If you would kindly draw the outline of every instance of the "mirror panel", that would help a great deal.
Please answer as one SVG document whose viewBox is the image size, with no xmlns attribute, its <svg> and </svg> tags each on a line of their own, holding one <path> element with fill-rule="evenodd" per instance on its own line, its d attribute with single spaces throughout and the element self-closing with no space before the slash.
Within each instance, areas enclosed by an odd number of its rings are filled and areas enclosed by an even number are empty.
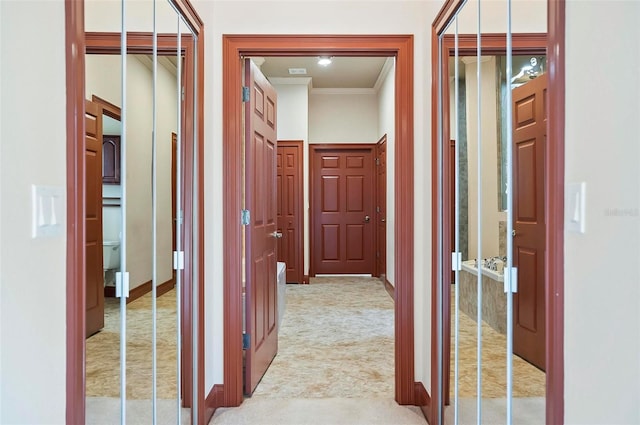
<svg viewBox="0 0 640 425">
<path fill-rule="evenodd" d="M 185 203 L 185 199 L 196 202 L 193 192 L 195 185 L 195 106 L 197 102 L 195 82 L 197 39 L 172 2 L 166 0 L 110 1 L 87 0 L 85 7 L 85 27 L 87 36 L 86 73 L 86 98 L 97 96 L 106 106 L 100 138 L 107 140 L 119 137 L 119 147 L 107 152 L 103 174 L 111 179 L 102 184 L 102 237 L 110 245 L 118 245 L 119 260 L 110 264 L 104 255 L 99 263 L 111 268 L 104 270 L 105 326 L 86 341 L 87 421 L 98 411 L 100 420 L 112 423 L 130 421 L 156 422 L 158 409 L 163 410 L 163 420 L 179 423 L 191 419 L 191 396 L 198 371 L 192 360 L 192 312 L 197 315 L 198 309 L 183 307 L 198 304 L 197 292 L 191 290 L 190 285 L 200 275 L 191 263 L 196 240 L 184 227 L 198 221 L 197 209 Z M 115 273 L 129 273 L 129 297 L 116 298 Z M 173 251 L 185 251 L 185 270 L 176 272 L 173 268 Z M 120 116 L 118 121 L 106 110 L 117 109 Z M 121 47 L 124 38 L 128 53 L 123 58 Z"/>
</svg>

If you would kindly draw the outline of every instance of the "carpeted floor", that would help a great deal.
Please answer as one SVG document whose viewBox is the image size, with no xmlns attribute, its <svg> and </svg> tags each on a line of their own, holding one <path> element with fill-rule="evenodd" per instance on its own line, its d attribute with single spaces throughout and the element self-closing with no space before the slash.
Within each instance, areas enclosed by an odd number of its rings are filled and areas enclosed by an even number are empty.
<svg viewBox="0 0 640 425">
<path fill-rule="evenodd" d="M 278 353 L 273 362 L 254 393 L 253 397 L 286 398 L 357 398 L 380 397 L 392 399 L 394 395 L 394 304 L 380 280 L 373 278 L 352 277 L 328 278 L 313 278 L 311 285 L 286 285 L 286 311 L 279 334 Z"/>
<path fill-rule="evenodd" d="M 119 351 L 120 347 L 120 324 L 119 298 L 105 298 L 105 325 L 102 331 L 86 339 L 86 397 L 119 397 L 120 367 Z M 151 399 L 152 383 L 151 361 L 152 353 L 152 333 L 151 294 L 149 293 L 127 305 L 127 399 Z M 176 305 L 175 290 L 171 290 L 157 299 L 157 361 L 158 381 L 157 390 L 159 399 L 174 399 L 176 395 Z"/>
<path fill-rule="evenodd" d="M 482 327 L 482 398 L 502 398 L 506 396 L 506 336 L 499 333 L 483 322 Z M 476 398 L 477 390 L 477 322 L 462 312 L 459 312 L 460 325 L 459 372 L 459 398 Z M 545 373 L 516 355 L 512 355 L 513 363 L 513 397 L 518 398 L 544 397 L 546 393 L 545 385 L 546 381 Z M 454 393 L 454 348 L 453 319 L 452 317 L 450 392 L 452 398 Z M 453 292 L 452 294 L 452 312 L 453 308 Z"/>
</svg>

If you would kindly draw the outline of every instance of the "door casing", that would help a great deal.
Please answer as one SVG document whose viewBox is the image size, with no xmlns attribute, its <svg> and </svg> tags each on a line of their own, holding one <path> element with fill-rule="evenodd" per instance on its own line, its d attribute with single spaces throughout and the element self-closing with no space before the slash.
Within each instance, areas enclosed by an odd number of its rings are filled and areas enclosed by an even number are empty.
<svg viewBox="0 0 640 425">
<path fill-rule="evenodd" d="M 396 267 L 395 280 L 395 400 L 401 404 L 413 404 L 416 399 L 416 385 L 414 381 L 414 320 L 413 297 L 414 290 L 413 177 L 414 162 L 413 151 L 413 35 L 223 35 L 223 154 L 224 220 L 223 243 L 226 248 L 224 254 L 224 406 L 239 406 L 242 401 L 242 317 L 241 230 L 237 214 L 241 209 L 242 182 L 241 178 L 242 114 L 241 98 L 238 94 L 242 85 L 241 56 L 317 56 L 321 54 L 337 56 L 383 56 L 396 58 L 395 102 L 396 130 L 395 159 L 396 163 L 395 186 L 396 239 L 395 250 Z"/>
</svg>

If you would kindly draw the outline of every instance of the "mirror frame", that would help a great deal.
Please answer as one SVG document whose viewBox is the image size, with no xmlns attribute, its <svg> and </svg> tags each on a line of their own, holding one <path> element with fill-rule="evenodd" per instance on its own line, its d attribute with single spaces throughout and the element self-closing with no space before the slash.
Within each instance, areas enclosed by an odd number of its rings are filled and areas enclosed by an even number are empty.
<svg viewBox="0 0 640 425">
<path fill-rule="evenodd" d="M 66 349 L 66 424 L 85 423 L 85 334 L 85 277 L 84 226 L 84 136 L 85 63 L 86 37 L 84 25 L 84 0 L 65 0 L 66 67 L 67 191 L 67 229 L 66 272 L 67 276 L 66 297 L 66 318 L 67 326 Z M 197 207 L 192 216 L 197 216 L 196 222 L 188 223 L 185 213 L 185 223 L 198 229 L 195 261 L 198 266 L 197 282 L 193 282 L 199 294 L 204 294 L 204 174 L 203 167 L 204 133 L 204 23 L 188 0 L 167 0 L 180 12 L 198 40 L 195 54 L 194 84 L 196 100 L 194 119 L 197 157 L 196 161 L 197 175 L 193 182 L 196 189 Z M 214 412 L 207 407 L 204 392 L 204 326 L 198 326 L 197 341 L 197 393 L 194 401 L 198 408 L 198 424 L 205 424 Z M 201 324 L 204 317 L 204 297 L 198 299 L 197 314 Z M 144 42 L 133 37 L 128 44 L 139 42 L 144 46 Z M 185 204 L 193 205 L 193 199 L 184 198 Z M 162 37 L 158 37 L 158 46 L 160 50 Z M 189 243 L 188 237 L 185 233 L 185 243 Z M 142 52 L 147 52 L 149 47 L 145 46 Z"/>
<path fill-rule="evenodd" d="M 547 270 L 545 278 L 547 331 L 546 338 L 546 423 L 563 423 L 564 417 L 564 249 L 564 87 L 565 0 L 547 0 L 547 20 L 546 51 L 549 77 L 548 92 L 548 117 L 545 191 L 548 195 L 545 210 L 547 220 L 545 256 Z M 431 376 L 431 402 L 429 408 L 422 408 L 429 423 L 443 423 L 444 406 L 449 399 L 448 388 L 439 388 L 438 365 L 450 340 L 444 341 L 446 328 L 444 322 L 445 315 L 450 309 L 444 289 L 439 284 L 439 272 L 446 273 L 451 269 L 451 258 L 444 254 L 439 259 L 439 253 L 451 252 L 447 237 L 442 237 L 443 245 L 439 247 L 437 238 L 439 227 L 445 235 L 451 230 L 443 212 L 443 223 L 438 220 L 439 211 L 447 211 L 448 192 L 442 183 L 442 204 L 438 198 L 439 183 L 438 168 L 438 132 L 441 124 L 443 141 L 448 141 L 448 127 L 438 122 L 438 80 L 448 76 L 448 61 L 442 61 L 442 70 L 439 66 L 441 37 L 443 49 L 450 53 L 452 37 L 445 34 L 447 28 L 467 0 L 447 0 L 432 23 L 432 85 L 431 89 L 432 105 L 432 253 Z M 498 51 L 505 52 L 506 34 L 482 34 L 483 53 L 496 54 L 496 42 L 502 37 L 502 48 Z M 534 47 L 527 42 L 517 45 L 517 35 L 513 33 L 513 50 L 520 54 Z M 475 43 L 476 35 L 468 36 L 462 34 L 459 38 L 459 52 L 469 51 L 469 46 L 463 46 L 463 41 Z M 443 104 L 442 120 L 446 123 L 449 112 Z M 442 352 L 438 346 L 438 335 L 443 335 Z M 442 300 L 442 317 L 438 313 L 438 302 Z M 443 374 L 447 372 L 442 361 Z M 443 154 L 448 150 L 442 145 Z M 443 180 L 447 176 L 443 168 Z M 444 104 L 448 105 L 447 99 L 443 99 Z"/>
</svg>

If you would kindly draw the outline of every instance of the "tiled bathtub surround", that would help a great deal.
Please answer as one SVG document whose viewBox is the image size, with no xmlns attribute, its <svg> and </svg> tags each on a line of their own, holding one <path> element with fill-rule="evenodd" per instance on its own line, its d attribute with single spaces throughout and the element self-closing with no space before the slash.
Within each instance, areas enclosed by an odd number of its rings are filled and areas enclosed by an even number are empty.
<svg viewBox="0 0 640 425">
<path fill-rule="evenodd" d="M 498 332 L 502 334 L 506 334 L 506 300 L 503 283 L 483 274 L 482 281 L 482 310 L 483 320 L 490 326 Z M 478 284 L 476 274 L 463 269 L 460 273 L 460 310 L 465 313 L 474 320 L 477 316 L 477 298 L 478 294 L 477 290 Z"/>
</svg>

